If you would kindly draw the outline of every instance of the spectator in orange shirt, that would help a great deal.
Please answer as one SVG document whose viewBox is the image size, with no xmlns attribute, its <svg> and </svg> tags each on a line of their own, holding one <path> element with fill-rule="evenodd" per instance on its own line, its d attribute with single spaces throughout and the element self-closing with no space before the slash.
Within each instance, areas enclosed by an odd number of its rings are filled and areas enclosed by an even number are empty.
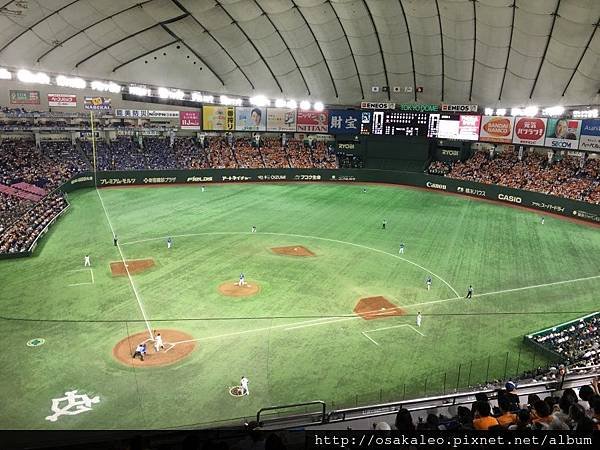
<svg viewBox="0 0 600 450">
<path fill-rule="evenodd" d="M 511 412 L 511 404 L 509 400 L 505 398 L 498 398 L 498 405 L 502 414 L 497 418 L 498 424 L 507 429 L 511 424 L 512 425 L 517 423 L 517 415 Z"/>
<path fill-rule="evenodd" d="M 491 427 L 499 425 L 498 420 L 490 415 L 491 413 L 491 407 L 489 403 L 485 402 L 478 401 L 475 405 L 475 417 L 473 421 L 473 425 L 476 430 L 487 430 Z"/>
</svg>

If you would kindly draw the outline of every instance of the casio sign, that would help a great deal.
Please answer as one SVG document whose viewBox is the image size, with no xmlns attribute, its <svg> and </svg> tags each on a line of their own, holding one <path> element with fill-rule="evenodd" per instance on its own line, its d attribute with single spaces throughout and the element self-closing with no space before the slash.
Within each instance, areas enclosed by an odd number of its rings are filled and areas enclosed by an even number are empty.
<svg viewBox="0 0 600 450">
<path fill-rule="evenodd" d="M 500 194 L 502 193 L 498 194 L 498 199 L 510 202 L 521 204 L 522 202 L 522 198 L 510 195 Z"/>
<path fill-rule="evenodd" d="M 429 182 L 427 182 L 426 185 L 427 187 L 435 189 L 446 190 L 447 188 L 447 186 L 446 185 Z"/>
</svg>

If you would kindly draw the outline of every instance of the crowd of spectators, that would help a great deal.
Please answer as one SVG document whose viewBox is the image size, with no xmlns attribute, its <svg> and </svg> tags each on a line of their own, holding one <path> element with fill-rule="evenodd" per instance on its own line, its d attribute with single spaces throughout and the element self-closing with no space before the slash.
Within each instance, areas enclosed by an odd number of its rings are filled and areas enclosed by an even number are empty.
<svg viewBox="0 0 600 450">
<path fill-rule="evenodd" d="M 582 319 L 565 327 L 555 328 L 545 333 L 533 335 L 532 339 L 539 344 L 549 350 L 561 356 L 567 364 L 583 367 L 600 365 L 600 314 Z"/>
<path fill-rule="evenodd" d="M 232 146 L 239 168 L 260 168 L 265 166 L 261 153 L 258 146 L 254 145 L 251 139 L 244 138 L 242 139 L 237 139 Z"/>
<path fill-rule="evenodd" d="M 290 168 L 290 162 L 285 148 L 282 143 L 280 138 L 265 138 L 261 144 L 260 150 L 263 156 L 266 168 Z"/>
<path fill-rule="evenodd" d="M 420 415 L 416 421 L 409 410 L 403 408 L 398 411 L 394 425 L 395 430 L 406 432 L 433 430 L 508 430 L 515 431 L 538 430 L 566 430 L 589 431 L 600 430 L 600 398 L 597 379 L 590 385 L 581 386 L 578 393 L 572 389 L 565 389 L 560 396 L 548 396 L 542 399 L 537 395 L 531 393 L 525 402 L 517 395 L 515 383 L 510 382 L 506 383 L 505 389 L 498 390 L 493 401 L 484 393 L 478 393 L 470 408 L 465 406 L 450 407 L 447 414 L 428 413 L 423 419 Z M 391 430 L 392 426 L 386 422 L 378 422 L 372 425 L 376 430 Z"/>
<path fill-rule="evenodd" d="M 524 153 L 521 158 L 515 150 L 505 150 L 490 157 L 489 152 L 479 151 L 467 160 L 450 163 L 435 161 L 430 164 L 428 171 L 433 174 L 443 175 L 450 178 L 473 181 L 488 184 L 492 184 L 542 193 L 582 201 L 600 204 L 600 160 L 596 159 L 567 156 L 559 158 L 534 152 Z"/>
<path fill-rule="evenodd" d="M 62 195 L 54 193 L 47 196 L 35 204 L 35 206 L 25 212 L 13 222 L 4 226 L 4 224 L 0 225 L 0 253 L 17 253 L 29 250 L 35 240 L 51 221 L 57 217 L 67 206 L 67 202 Z"/>
</svg>

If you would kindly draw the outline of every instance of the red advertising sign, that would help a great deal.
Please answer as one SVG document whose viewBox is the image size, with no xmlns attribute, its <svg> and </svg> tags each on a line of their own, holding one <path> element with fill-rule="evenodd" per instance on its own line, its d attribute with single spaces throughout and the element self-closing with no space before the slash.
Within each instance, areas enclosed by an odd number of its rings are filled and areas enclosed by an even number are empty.
<svg viewBox="0 0 600 450">
<path fill-rule="evenodd" d="M 483 116 L 481 124 L 480 137 L 480 141 L 491 142 L 511 143 L 512 141 L 514 124 L 515 117 L 493 116 Z"/>
<path fill-rule="evenodd" d="M 320 133 L 328 133 L 328 112 L 326 111 L 319 112 L 309 111 L 298 111 L 297 115 L 296 128 L 297 132 Z"/>
<path fill-rule="evenodd" d="M 200 130 L 200 111 L 179 111 L 180 127 L 181 129 L 185 129 Z"/>
<path fill-rule="evenodd" d="M 514 130 L 513 143 L 517 144 L 534 145 L 544 146 L 547 118 L 532 118 L 520 117 L 515 120 Z"/>
<path fill-rule="evenodd" d="M 49 107 L 77 107 L 77 96 L 70 94 L 47 94 L 48 104 Z"/>
</svg>

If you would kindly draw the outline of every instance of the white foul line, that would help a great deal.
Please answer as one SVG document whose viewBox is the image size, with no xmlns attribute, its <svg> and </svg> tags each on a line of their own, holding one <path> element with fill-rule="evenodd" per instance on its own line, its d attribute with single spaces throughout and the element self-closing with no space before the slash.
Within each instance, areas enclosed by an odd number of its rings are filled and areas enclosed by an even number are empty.
<svg viewBox="0 0 600 450">
<path fill-rule="evenodd" d="M 438 275 L 424 267 L 414 262 L 389 252 L 350 242 L 327 238 L 322 237 L 294 234 L 266 232 L 261 232 L 262 235 L 269 235 L 289 237 L 295 237 L 307 239 L 312 239 L 338 243 L 352 246 L 376 252 L 390 256 L 408 263 L 417 267 L 432 275 L 444 283 L 455 294 L 457 298 L 461 297 L 455 289 L 446 281 Z M 204 233 L 196 233 L 176 235 L 170 237 L 187 237 L 211 235 L 235 235 L 256 234 L 258 233 L 244 232 L 208 232 Z M 156 238 L 150 238 L 123 243 L 123 245 L 130 245 L 145 242 L 165 239 L 165 237 L 160 237 Z"/>
<path fill-rule="evenodd" d="M 130 273 L 120 245 L 117 240 L 117 248 L 121 257 L 122 262 L 126 271 L 129 281 L 135 296 L 150 336 L 154 340 L 154 336 L 148 319 L 142 304 L 140 297 Z M 106 209 L 102 198 L 98 189 L 96 187 L 96 191 L 99 198 L 106 217 L 108 223 L 114 238 L 116 236 L 115 232 Z"/>
<path fill-rule="evenodd" d="M 93 283 L 89 282 L 85 282 L 81 283 L 69 284 L 68 287 L 78 286 L 85 285 L 90 285 Z"/>
<path fill-rule="evenodd" d="M 381 331 L 398 328 L 403 327 L 408 327 L 422 336 L 425 337 L 425 335 L 410 324 L 402 324 L 400 325 L 392 326 L 369 330 L 364 331 L 363 334 L 366 333 L 371 333 Z"/>
<path fill-rule="evenodd" d="M 362 336 L 364 336 L 376 345 L 379 346 L 380 344 L 376 342 L 376 341 L 366 334 L 366 332 L 362 332 L 360 333 L 364 335 Z"/>
<path fill-rule="evenodd" d="M 90 267 L 90 270 L 89 268 L 91 276 L 92 282 L 93 285 L 95 283 L 94 278 L 93 271 Z"/>
</svg>

